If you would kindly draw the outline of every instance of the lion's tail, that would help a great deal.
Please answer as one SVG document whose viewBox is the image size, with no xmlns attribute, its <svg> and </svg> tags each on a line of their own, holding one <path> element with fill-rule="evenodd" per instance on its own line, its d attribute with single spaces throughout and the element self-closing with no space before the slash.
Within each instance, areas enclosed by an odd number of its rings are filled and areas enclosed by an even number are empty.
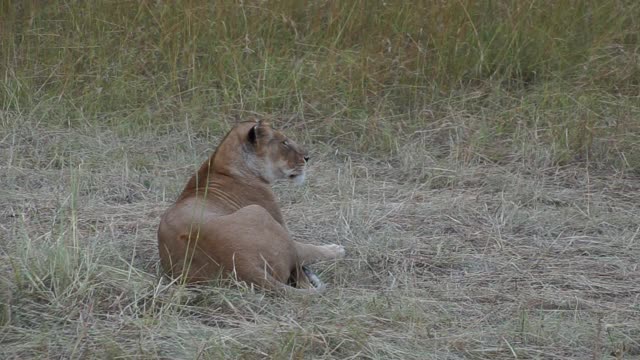
<svg viewBox="0 0 640 360">
<path fill-rule="evenodd" d="M 326 289 L 326 285 L 322 282 L 314 272 L 306 266 L 301 266 L 301 267 L 309 282 L 313 288 L 320 289 Z"/>
<path fill-rule="evenodd" d="M 267 273 L 260 283 L 261 286 L 269 290 L 286 294 L 318 294 L 323 292 L 326 290 L 326 286 L 307 266 L 302 266 L 301 268 L 305 276 L 307 281 L 304 282 L 310 287 L 299 288 L 281 282 L 275 279 L 272 275 Z M 299 283 L 298 282 L 297 286 L 304 285 Z"/>
</svg>

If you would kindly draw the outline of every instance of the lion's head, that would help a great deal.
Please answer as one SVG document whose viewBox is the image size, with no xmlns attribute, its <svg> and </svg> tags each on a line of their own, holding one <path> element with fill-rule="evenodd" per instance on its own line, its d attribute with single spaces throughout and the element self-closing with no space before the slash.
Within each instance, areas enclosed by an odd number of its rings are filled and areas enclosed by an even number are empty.
<svg viewBox="0 0 640 360">
<path fill-rule="evenodd" d="M 256 176 L 269 184 L 281 179 L 287 179 L 301 185 L 305 179 L 305 168 L 309 158 L 308 153 L 298 144 L 263 121 L 248 121 L 237 124 L 222 142 L 214 155 L 215 167 L 220 171 L 227 172 L 241 178 L 247 178 L 247 176 Z"/>
<path fill-rule="evenodd" d="M 280 179 L 288 179 L 298 184 L 302 184 L 305 179 L 305 167 L 309 159 L 308 153 L 299 145 L 279 131 L 275 130 L 267 123 L 258 120 L 248 131 L 246 135 L 247 139 L 248 160 L 254 164 L 259 171 L 262 178 L 271 183 Z"/>
</svg>

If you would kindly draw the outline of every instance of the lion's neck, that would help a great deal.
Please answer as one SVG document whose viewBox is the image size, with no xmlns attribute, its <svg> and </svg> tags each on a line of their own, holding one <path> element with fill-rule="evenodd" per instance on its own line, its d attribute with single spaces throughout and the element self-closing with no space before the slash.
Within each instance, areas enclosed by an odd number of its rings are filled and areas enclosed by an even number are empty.
<svg viewBox="0 0 640 360">
<path fill-rule="evenodd" d="M 221 211 L 231 213 L 243 207 L 254 204 L 259 205 L 266 209 L 276 221 L 285 226 L 281 213 L 270 185 L 248 169 L 244 169 L 236 163 L 232 168 L 225 166 L 216 166 L 214 159 L 215 155 L 204 162 L 196 173 L 190 179 L 179 197 L 178 201 L 192 197 L 205 197 Z M 233 160 L 228 158 L 224 165 L 232 164 Z M 233 201 L 228 201 L 229 197 Z"/>
</svg>

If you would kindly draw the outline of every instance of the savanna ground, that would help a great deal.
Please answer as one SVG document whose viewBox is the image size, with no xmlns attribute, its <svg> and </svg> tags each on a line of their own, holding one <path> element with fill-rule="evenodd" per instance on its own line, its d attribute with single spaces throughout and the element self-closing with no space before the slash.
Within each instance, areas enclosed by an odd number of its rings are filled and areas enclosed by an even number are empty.
<svg viewBox="0 0 640 360">
<path fill-rule="evenodd" d="M 485 359 L 504 358 L 640 358 L 640 5 L 633 1 L 408 2 L 322 1 L 310 3 L 291 1 L 204 2 L 0 2 L 1 77 L 0 138 L 0 358 L 162 358 L 166 359 L 269 358 Z M 310 179 L 303 187 L 275 186 L 292 237 L 315 244 L 340 243 L 348 249 L 346 259 L 313 266 L 330 289 L 319 297 L 278 297 L 234 283 L 188 288 L 168 282 L 159 272 L 155 233 L 160 214 L 172 203 L 187 179 L 237 119 L 256 114 L 265 117 L 311 150 Z"/>
</svg>

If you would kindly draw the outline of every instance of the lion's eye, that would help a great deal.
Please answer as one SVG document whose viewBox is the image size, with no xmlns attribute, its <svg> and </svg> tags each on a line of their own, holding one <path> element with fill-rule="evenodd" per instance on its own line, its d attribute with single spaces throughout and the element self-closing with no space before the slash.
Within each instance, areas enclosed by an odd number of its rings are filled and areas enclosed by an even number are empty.
<svg viewBox="0 0 640 360">
<path fill-rule="evenodd" d="M 288 141 L 286 140 L 285 139 L 282 143 L 283 146 L 288 147 L 289 145 Z"/>
</svg>

